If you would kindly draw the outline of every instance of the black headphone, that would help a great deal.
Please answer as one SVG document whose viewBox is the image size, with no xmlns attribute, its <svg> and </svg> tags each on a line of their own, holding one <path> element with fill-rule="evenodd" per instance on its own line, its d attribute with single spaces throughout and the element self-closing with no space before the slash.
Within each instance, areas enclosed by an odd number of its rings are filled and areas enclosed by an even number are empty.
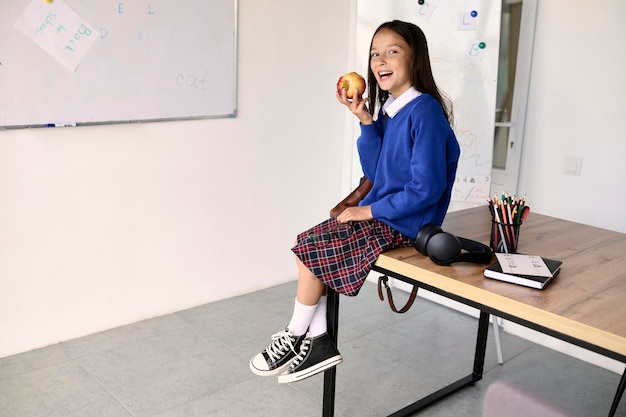
<svg viewBox="0 0 626 417">
<path fill-rule="evenodd" d="M 467 262 L 485 264 L 490 263 L 493 251 L 490 247 L 476 241 L 453 235 L 445 232 L 438 226 L 429 223 L 423 226 L 418 233 L 415 244 L 416 251 L 424 255 L 429 256 L 432 261 L 439 265 L 448 265 L 454 262 Z"/>
</svg>

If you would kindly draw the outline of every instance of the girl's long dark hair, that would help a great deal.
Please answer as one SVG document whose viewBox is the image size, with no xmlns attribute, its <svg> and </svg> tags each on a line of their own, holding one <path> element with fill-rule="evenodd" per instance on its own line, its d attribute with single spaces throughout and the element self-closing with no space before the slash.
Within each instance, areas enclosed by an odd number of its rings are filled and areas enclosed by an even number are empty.
<svg viewBox="0 0 626 417">
<path fill-rule="evenodd" d="M 396 33 L 404 39 L 410 48 L 412 54 L 411 77 L 411 83 L 418 91 L 432 95 L 440 104 L 446 117 L 451 124 L 453 123 L 453 115 L 452 104 L 449 98 L 445 94 L 440 91 L 435 82 L 432 72 L 426 37 L 421 29 L 416 25 L 412 23 L 394 20 L 382 24 L 377 28 L 372 39 L 380 31 L 384 29 L 390 30 Z M 370 65 L 368 62 L 369 110 L 370 114 L 374 115 L 378 109 L 382 106 L 389 96 L 388 92 L 380 89 Z M 372 46 L 370 43 L 370 51 Z"/>
</svg>

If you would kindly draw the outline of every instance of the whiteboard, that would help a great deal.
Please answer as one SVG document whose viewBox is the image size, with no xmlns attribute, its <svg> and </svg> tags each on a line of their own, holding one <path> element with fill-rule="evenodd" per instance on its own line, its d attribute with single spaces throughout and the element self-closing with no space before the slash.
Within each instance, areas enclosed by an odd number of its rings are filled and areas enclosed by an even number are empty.
<svg viewBox="0 0 626 417">
<path fill-rule="evenodd" d="M 112 123 L 236 116 L 236 0 L 197 0 L 180 2 L 149 0 L 3 0 L 0 16 L 0 126 L 11 127 Z M 64 42 L 58 50 L 40 43 L 45 36 L 55 42 Z M 73 60 L 78 62 L 75 69 L 62 57 L 70 50 L 74 53 Z"/>
<path fill-rule="evenodd" d="M 366 74 L 371 38 L 376 28 L 385 21 L 396 19 L 413 22 L 423 30 L 427 38 L 433 73 L 439 88 L 452 100 L 455 121 L 453 126 L 461 151 L 452 197 L 454 201 L 485 204 L 490 192 L 499 52 L 501 2 L 489 0 L 429 0 L 421 2 L 410 0 L 395 0 L 382 2 L 378 0 L 358 0 L 357 50 L 361 73 Z"/>
</svg>

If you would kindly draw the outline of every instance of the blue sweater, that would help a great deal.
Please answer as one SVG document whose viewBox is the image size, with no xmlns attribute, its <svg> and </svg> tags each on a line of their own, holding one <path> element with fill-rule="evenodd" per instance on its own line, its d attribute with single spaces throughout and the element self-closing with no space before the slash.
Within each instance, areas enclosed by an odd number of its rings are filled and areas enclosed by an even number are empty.
<svg viewBox="0 0 626 417">
<path fill-rule="evenodd" d="M 430 94 L 422 94 L 407 104 L 392 118 L 383 119 L 382 113 L 372 125 L 361 125 L 361 135 L 357 142 L 361 165 L 365 176 L 373 182 L 373 187 L 369 194 L 361 201 L 360 205 L 371 205 L 373 217 L 387 224 L 408 237 L 414 238 L 425 223 L 442 224 L 449 204 L 460 152 L 459 145 L 439 103 Z"/>
</svg>

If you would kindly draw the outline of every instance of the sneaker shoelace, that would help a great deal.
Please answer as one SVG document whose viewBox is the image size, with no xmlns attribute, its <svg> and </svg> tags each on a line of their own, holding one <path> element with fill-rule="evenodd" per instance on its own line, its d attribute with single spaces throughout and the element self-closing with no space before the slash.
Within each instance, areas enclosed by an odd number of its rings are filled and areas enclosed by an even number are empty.
<svg viewBox="0 0 626 417">
<path fill-rule="evenodd" d="M 290 350 L 296 353 L 293 344 L 293 333 L 290 331 L 281 331 L 271 336 L 273 341 L 268 347 L 266 351 L 269 357 L 273 362 L 281 358 L 285 353 L 285 352 Z"/>
<path fill-rule="evenodd" d="M 300 352 L 297 354 L 290 366 L 290 369 L 293 369 L 299 365 L 302 361 L 306 355 L 307 352 L 310 347 L 311 341 L 308 337 L 302 343 L 300 348 Z"/>
</svg>

